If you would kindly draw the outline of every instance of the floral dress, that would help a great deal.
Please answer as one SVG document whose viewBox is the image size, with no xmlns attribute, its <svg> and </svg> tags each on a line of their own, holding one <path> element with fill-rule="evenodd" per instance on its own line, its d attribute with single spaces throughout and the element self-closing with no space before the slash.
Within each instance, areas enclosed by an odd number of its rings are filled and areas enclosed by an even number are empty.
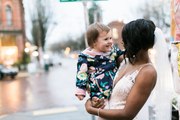
<svg viewBox="0 0 180 120">
<path fill-rule="evenodd" d="M 77 66 L 76 85 L 77 89 L 75 94 L 78 95 L 86 95 L 86 90 L 89 93 L 91 98 L 94 97 L 102 98 L 103 97 L 108 99 L 110 96 L 112 88 L 113 80 L 115 75 L 117 71 L 117 62 L 116 62 L 120 55 L 122 55 L 124 52 L 119 49 L 115 47 L 113 47 L 111 51 L 107 53 L 101 53 L 92 51 L 91 47 L 86 49 L 81 53 L 79 55 Z"/>
</svg>

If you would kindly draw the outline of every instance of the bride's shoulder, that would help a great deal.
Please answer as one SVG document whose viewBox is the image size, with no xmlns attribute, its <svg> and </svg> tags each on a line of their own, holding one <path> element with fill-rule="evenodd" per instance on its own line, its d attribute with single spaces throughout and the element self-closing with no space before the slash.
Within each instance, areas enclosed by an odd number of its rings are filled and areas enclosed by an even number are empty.
<svg viewBox="0 0 180 120">
<path fill-rule="evenodd" d="M 137 82 L 143 85 L 148 85 L 146 86 L 151 85 L 152 85 L 153 88 L 156 83 L 157 78 L 157 74 L 156 70 L 153 65 L 150 64 L 148 65 L 143 66 L 139 72 L 139 73 L 136 78 L 136 82 Z"/>
</svg>

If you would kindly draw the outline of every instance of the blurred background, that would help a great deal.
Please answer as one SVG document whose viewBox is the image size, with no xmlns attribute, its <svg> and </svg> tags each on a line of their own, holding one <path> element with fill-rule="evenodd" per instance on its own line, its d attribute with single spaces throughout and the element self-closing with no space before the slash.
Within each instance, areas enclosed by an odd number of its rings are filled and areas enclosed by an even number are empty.
<svg viewBox="0 0 180 120">
<path fill-rule="evenodd" d="M 76 65 L 78 53 L 88 45 L 84 34 L 88 25 L 94 22 L 101 22 L 110 26 L 112 29 L 114 43 L 120 48 L 123 49 L 123 47 L 120 43 L 121 39 L 121 32 L 123 25 L 132 20 L 139 18 L 152 19 L 156 25 L 162 29 L 165 34 L 168 48 L 171 42 L 176 40 L 174 38 L 175 24 L 172 18 L 174 14 L 174 9 L 172 5 L 175 1 L 165 0 L 87 0 L 0 0 L 0 80 L 0 119 L 5 120 L 37 120 L 45 119 L 62 120 L 91 120 L 96 118 L 86 113 L 84 106 L 85 101 L 78 101 L 74 95 L 75 83 Z"/>
<path fill-rule="evenodd" d="M 171 36 L 170 31 L 171 16 L 170 15 L 171 10 L 170 7 L 170 0 L 157 0 L 159 1 L 151 0 L 148 1 L 144 0 L 129 0 L 125 1 L 109 0 L 97 0 L 93 1 L 73 0 L 17 0 L 14 1 L 10 0 L 1 0 L 1 6 L 0 31 L 1 29 L 0 38 L 0 43 L 1 49 L 0 56 L 0 63 L 7 66 L 13 65 L 18 67 L 21 71 L 22 70 L 28 69 L 28 63 L 34 63 L 40 67 L 44 66 L 47 62 L 51 63 L 61 61 L 57 60 L 60 55 L 64 55 L 72 58 L 76 58 L 78 51 L 82 50 L 87 46 L 86 41 L 84 34 L 88 25 L 94 22 L 101 22 L 108 25 L 112 28 L 113 36 L 115 44 L 119 45 L 120 49 L 123 47 L 119 43 L 121 39 L 121 29 L 124 24 L 128 22 L 137 18 L 144 18 L 153 20 L 157 26 L 163 29 L 168 40 Z"/>
</svg>

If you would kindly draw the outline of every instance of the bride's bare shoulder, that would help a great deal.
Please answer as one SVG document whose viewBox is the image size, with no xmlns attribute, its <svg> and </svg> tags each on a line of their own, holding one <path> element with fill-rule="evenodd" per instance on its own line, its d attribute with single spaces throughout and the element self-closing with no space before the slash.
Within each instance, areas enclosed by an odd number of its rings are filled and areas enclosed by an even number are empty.
<svg viewBox="0 0 180 120">
<path fill-rule="evenodd" d="M 143 67 L 139 72 L 139 73 L 136 78 L 136 82 L 137 82 L 143 85 L 143 86 L 147 85 L 147 86 L 151 85 L 153 88 L 155 86 L 157 78 L 157 74 L 156 70 L 153 65 L 147 65 Z"/>
</svg>

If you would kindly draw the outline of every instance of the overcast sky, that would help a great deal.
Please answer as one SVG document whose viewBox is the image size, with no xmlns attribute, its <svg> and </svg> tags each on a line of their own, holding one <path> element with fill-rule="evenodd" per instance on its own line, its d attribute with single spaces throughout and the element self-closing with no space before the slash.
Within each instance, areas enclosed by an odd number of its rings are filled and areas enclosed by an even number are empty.
<svg viewBox="0 0 180 120">
<path fill-rule="evenodd" d="M 54 12 L 56 16 L 54 21 L 52 21 L 52 25 L 49 29 L 49 33 L 47 39 L 47 44 L 50 44 L 55 42 L 64 40 L 69 36 L 76 37 L 83 33 L 85 31 L 84 12 L 83 6 L 82 2 L 58 2 L 61 0 L 50 0 L 50 3 Z M 97 3 L 102 7 L 103 13 L 103 23 L 106 24 L 114 20 L 123 20 L 124 22 L 128 22 L 132 20 L 140 17 L 136 12 L 136 10 L 139 4 L 143 4 L 141 3 L 145 0 L 107 0 L 103 1 L 98 1 Z M 29 23 L 29 13 L 34 10 L 33 9 L 33 1 L 35 0 L 24 0 L 25 12 L 27 32 L 28 38 L 31 38 L 29 32 L 29 31 L 31 27 Z M 90 1 L 88 4 L 90 5 Z"/>
</svg>

